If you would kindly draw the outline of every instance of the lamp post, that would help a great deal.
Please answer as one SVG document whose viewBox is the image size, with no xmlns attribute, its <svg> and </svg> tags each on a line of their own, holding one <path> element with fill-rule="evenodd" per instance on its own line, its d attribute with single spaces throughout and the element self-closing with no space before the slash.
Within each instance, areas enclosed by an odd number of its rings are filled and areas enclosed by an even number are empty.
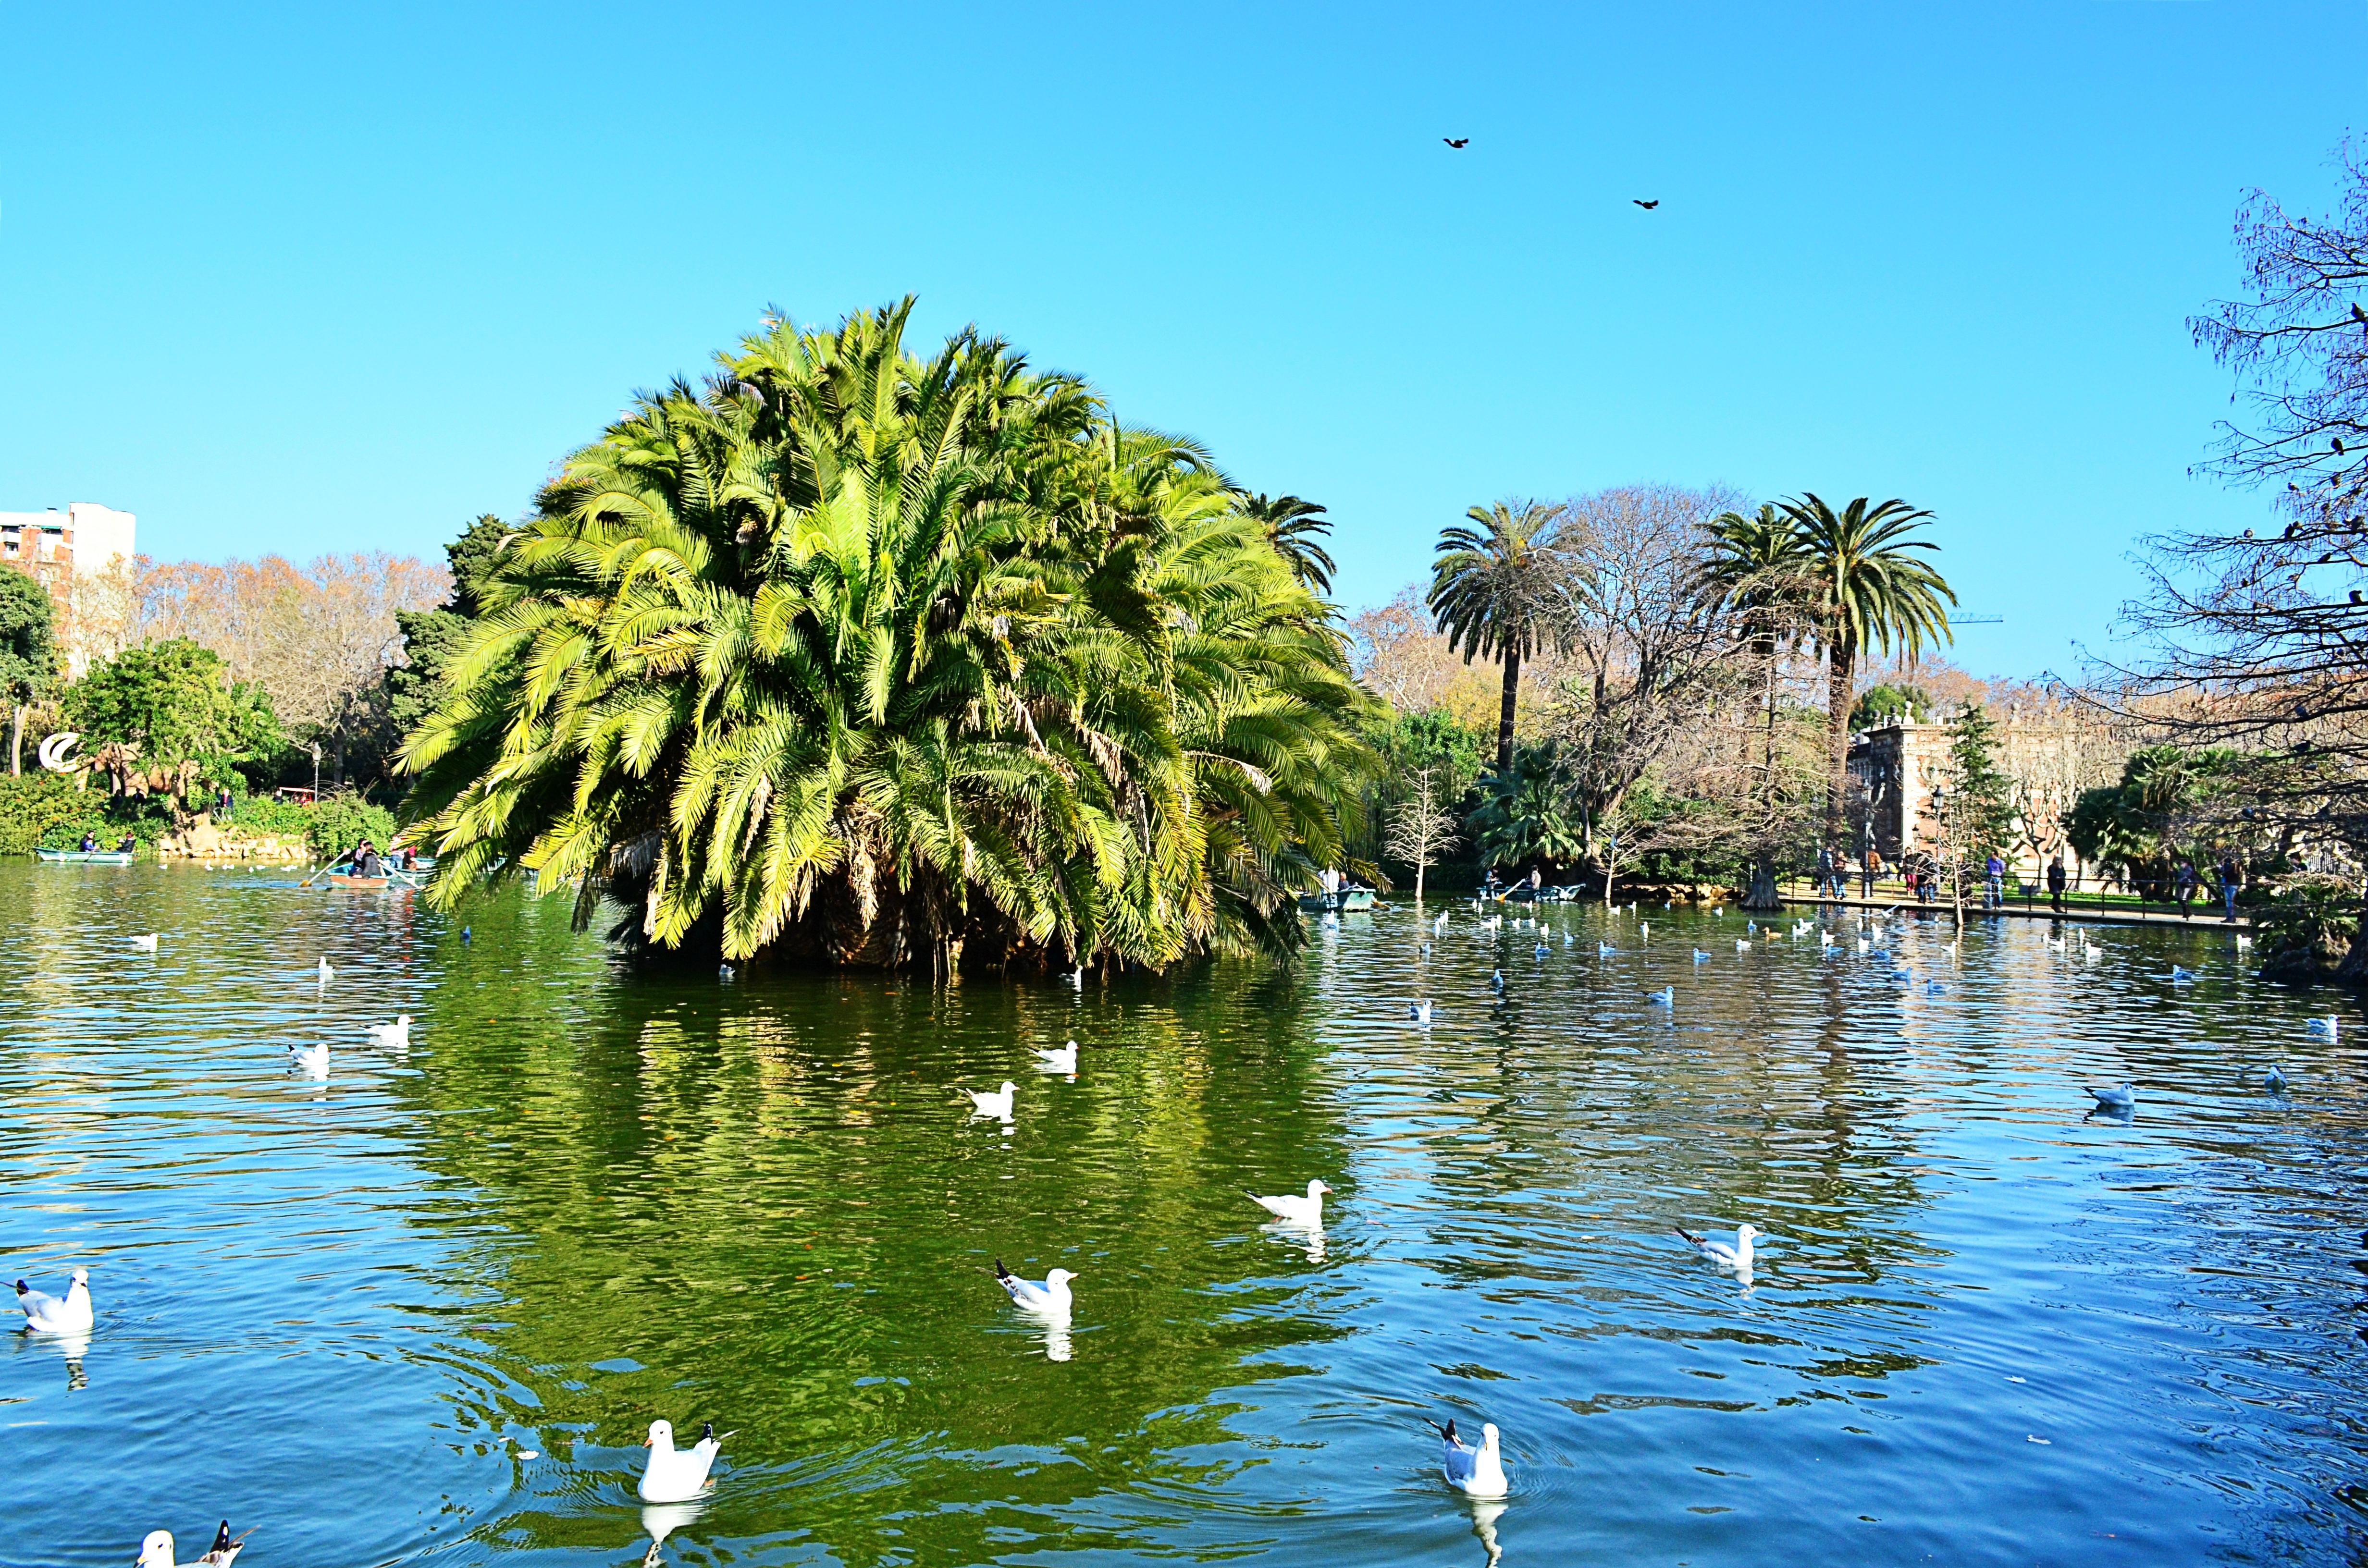
<svg viewBox="0 0 2368 1568">
<path fill-rule="evenodd" d="M 310 745 L 313 776 L 312 796 L 312 803 L 317 806 L 318 801 L 320 766 L 323 755 L 320 744 L 316 741 Z"/>
</svg>

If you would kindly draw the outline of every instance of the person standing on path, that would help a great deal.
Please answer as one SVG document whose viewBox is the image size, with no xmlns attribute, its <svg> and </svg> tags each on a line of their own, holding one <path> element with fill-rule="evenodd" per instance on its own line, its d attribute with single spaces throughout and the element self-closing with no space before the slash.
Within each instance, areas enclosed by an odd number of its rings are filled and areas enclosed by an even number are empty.
<svg viewBox="0 0 2368 1568">
<path fill-rule="evenodd" d="M 2226 854 L 2218 869 L 2225 906 L 2225 923 L 2235 923 L 2237 917 L 2237 904 L 2238 892 L 2242 883 L 2242 870 L 2232 854 Z"/>
<path fill-rule="evenodd" d="M 2196 892 L 2199 880 L 2193 865 L 2184 859 L 2177 864 L 2174 873 L 2174 885 L 2175 896 L 2182 921 L 2191 917 L 2190 905 Z"/>
<path fill-rule="evenodd" d="M 1871 845 L 1867 848 L 1861 870 L 1862 892 L 1862 898 L 1871 903 L 1874 895 L 1875 885 L 1884 869 L 1879 851 Z"/>
<path fill-rule="evenodd" d="M 1840 897 L 1835 858 L 1830 846 L 1821 846 L 1817 858 L 1816 879 L 1819 896 Z"/>
<path fill-rule="evenodd" d="M 2064 898 L 2066 883 L 2066 874 L 2059 853 L 2051 860 L 2045 874 L 2054 911 L 2058 916 L 2064 913 Z"/>
<path fill-rule="evenodd" d="M 1994 852 L 1987 857 L 1986 863 L 1986 907 L 1997 907 L 2002 905 L 2002 892 L 2005 866 L 1999 856 Z"/>
</svg>

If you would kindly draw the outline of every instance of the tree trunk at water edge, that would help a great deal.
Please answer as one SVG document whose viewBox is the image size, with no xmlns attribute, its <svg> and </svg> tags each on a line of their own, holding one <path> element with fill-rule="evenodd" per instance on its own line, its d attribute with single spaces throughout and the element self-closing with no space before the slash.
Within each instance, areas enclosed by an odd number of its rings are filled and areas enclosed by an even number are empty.
<svg viewBox="0 0 2368 1568">
<path fill-rule="evenodd" d="M 1503 678 L 1497 759 L 1497 767 L 1500 773 L 1509 770 L 1512 757 L 1513 735 L 1520 658 L 1519 651 L 1508 647 L 1505 652 L 1503 663 Z"/>
<path fill-rule="evenodd" d="M 1853 692 L 1855 647 L 1849 640 L 1838 639 L 1829 647 L 1828 788 L 1826 815 L 1826 835 L 1828 846 L 1838 853 L 1849 848 L 1845 839 L 1848 751 L 1850 743 L 1850 720 Z"/>
</svg>

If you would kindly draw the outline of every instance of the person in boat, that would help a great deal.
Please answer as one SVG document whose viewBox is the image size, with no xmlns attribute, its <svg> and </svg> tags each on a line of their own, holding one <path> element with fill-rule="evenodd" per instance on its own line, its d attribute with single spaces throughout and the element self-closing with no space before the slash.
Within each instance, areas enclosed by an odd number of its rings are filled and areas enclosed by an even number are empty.
<svg viewBox="0 0 2368 1568">
<path fill-rule="evenodd" d="M 378 878 L 384 874 L 382 863 L 377 851 L 370 840 L 364 838 L 358 846 L 352 858 L 353 875 L 362 878 Z"/>
<path fill-rule="evenodd" d="M 93 835 L 86 832 L 79 842 L 78 852 L 86 854 L 97 852 L 98 846 Z"/>
<path fill-rule="evenodd" d="M 402 850 L 401 862 L 401 869 L 406 873 L 416 872 L 416 848 L 407 846 Z"/>
<path fill-rule="evenodd" d="M 136 853 L 136 837 L 128 831 L 117 847 L 117 853 L 132 854 Z"/>
</svg>

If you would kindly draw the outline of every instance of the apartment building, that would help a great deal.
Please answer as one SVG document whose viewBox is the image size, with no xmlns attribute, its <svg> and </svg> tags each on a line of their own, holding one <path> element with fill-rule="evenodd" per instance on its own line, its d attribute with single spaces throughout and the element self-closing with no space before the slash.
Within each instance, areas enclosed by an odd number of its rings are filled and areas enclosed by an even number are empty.
<svg viewBox="0 0 2368 1568">
<path fill-rule="evenodd" d="M 59 631 L 71 675 L 79 677 L 94 658 L 106 658 L 120 650 L 128 619 L 128 578 L 136 552 L 136 516 L 86 501 L 37 512 L 0 512 L 0 563 L 22 569 L 47 586 L 58 609 Z"/>
</svg>

